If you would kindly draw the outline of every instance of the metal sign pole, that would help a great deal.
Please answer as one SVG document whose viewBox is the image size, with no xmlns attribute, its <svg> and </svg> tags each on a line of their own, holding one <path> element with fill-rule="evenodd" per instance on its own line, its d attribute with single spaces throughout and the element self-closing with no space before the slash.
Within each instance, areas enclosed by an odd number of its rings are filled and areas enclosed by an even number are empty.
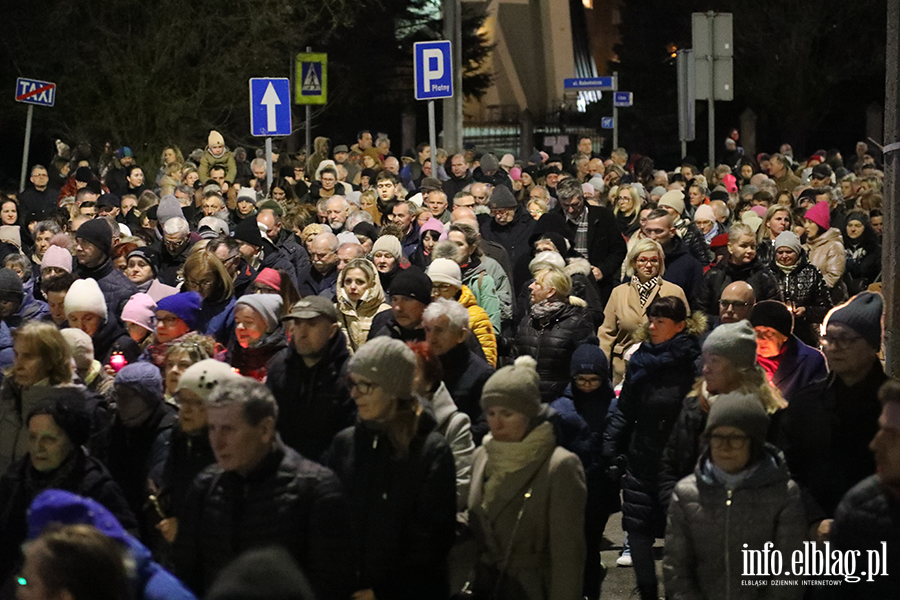
<svg viewBox="0 0 900 600">
<path fill-rule="evenodd" d="M 709 55 L 706 57 L 709 62 L 708 122 L 708 162 L 710 169 L 715 169 L 715 111 L 714 107 L 715 85 L 715 72 L 714 55 L 716 51 L 714 43 L 715 39 L 714 28 L 715 13 L 711 11 L 707 13 L 709 25 Z"/>
<path fill-rule="evenodd" d="M 615 102 L 615 93 L 618 89 L 618 75 L 616 71 L 613 74 L 613 123 L 613 133 L 612 150 L 618 149 L 618 109 Z"/>
<path fill-rule="evenodd" d="M 433 100 L 428 101 L 429 140 L 431 160 L 432 164 L 432 175 L 434 176 L 437 172 L 435 165 L 435 157 L 437 148 L 436 145 L 436 133 L 435 104 Z"/>
<path fill-rule="evenodd" d="M 306 121 L 305 128 L 305 136 L 306 156 L 307 162 L 312 152 L 311 143 L 311 106 L 306 103 L 305 110 L 305 117 Z M 305 52 L 309 53 L 312 52 L 312 48 L 308 45 Z M 304 174 L 309 180 L 310 174 Z M 304 171 L 305 173 L 305 166 Z"/>
<path fill-rule="evenodd" d="M 34 105 L 29 103 L 27 111 L 26 124 L 24 143 L 22 163 L 19 190 L 20 193 L 24 191 L 25 186 L 30 149 L 30 141 L 32 126 L 33 113 Z"/>
<path fill-rule="evenodd" d="M 266 160 L 267 168 L 267 174 L 266 178 L 267 182 L 266 190 L 268 195 L 270 193 L 273 179 L 273 162 L 272 151 L 273 145 L 271 137 L 267 137 L 265 141 Z"/>
</svg>

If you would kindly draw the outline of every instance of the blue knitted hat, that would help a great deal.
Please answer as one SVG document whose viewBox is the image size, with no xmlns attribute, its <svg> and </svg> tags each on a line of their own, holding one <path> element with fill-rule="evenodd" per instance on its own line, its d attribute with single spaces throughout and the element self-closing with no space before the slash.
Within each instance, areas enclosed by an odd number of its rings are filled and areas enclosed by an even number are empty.
<svg viewBox="0 0 900 600">
<path fill-rule="evenodd" d="M 570 375 L 573 377 L 583 374 L 595 374 L 605 378 L 609 377 L 609 371 L 608 362 L 604 353 L 599 347 L 599 339 L 593 336 L 585 341 L 582 345 L 578 346 L 573 353 L 570 365 Z"/>
<path fill-rule="evenodd" d="M 157 311 L 165 311 L 170 312 L 185 322 L 191 330 L 195 330 L 198 322 L 202 305 L 202 298 L 199 293 L 191 291 L 172 295 L 162 299 L 157 304 Z"/>
</svg>

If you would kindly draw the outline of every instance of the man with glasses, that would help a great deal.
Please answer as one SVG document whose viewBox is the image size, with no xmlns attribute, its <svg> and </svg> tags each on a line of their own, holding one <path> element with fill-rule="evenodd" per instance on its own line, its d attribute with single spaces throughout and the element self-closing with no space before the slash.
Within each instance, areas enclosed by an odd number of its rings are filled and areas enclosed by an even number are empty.
<svg viewBox="0 0 900 600">
<path fill-rule="evenodd" d="M 323 296 L 332 302 L 336 301 L 336 287 L 338 272 L 337 266 L 339 259 L 337 252 L 339 244 L 337 237 L 331 233 L 325 232 L 317 235 L 308 245 L 308 249 L 312 267 L 309 271 L 307 277 L 299 282 L 298 291 L 302 297 L 313 296 Z"/>
<path fill-rule="evenodd" d="M 489 206 L 492 219 L 481 227 L 481 234 L 483 239 L 499 243 L 505 248 L 514 266 L 526 255 L 530 254 L 529 240 L 534 230 L 536 221 L 515 199 L 512 193 L 503 186 L 496 188 L 490 199 Z"/>
<path fill-rule="evenodd" d="M 27 220 L 30 214 L 55 211 L 57 208 L 57 202 L 60 190 L 51 188 L 49 184 L 49 177 L 47 169 L 41 165 L 35 165 L 32 169 L 30 179 L 31 186 L 25 189 L 19 196 L 20 204 Z"/>
<path fill-rule="evenodd" d="M 276 398 L 280 414 L 278 429 L 284 442 L 308 458 L 318 461 L 328 448 L 333 437 L 345 427 L 352 425 L 356 407 L 350 396 L 346 381 L 341 374 L 349 355 L 346 338 L 340 329 L 336 310 L 332 302 L 320 296 L 308 296 L 297 302 L 283 319 L 291 343 L 270 360 L 266 384 Z"/>
<path fill-rule="evenodd" d="M 737 281 L 728 285 L 723 291 L 720 297 L 719 304 L 719 314 L 717 322 L 712 323 L 712 329 L 721 324 L 734 323 L 749 319 L 752 311 L 756 302 L 755 293 L 751 285 L 744 281 Z"/>
<path fill-rule="evenodd" d="M 663 279 L 681 287 L 691 305 L 695 302 L 703 275 L 703 268 L 700 262 L 693 257 L 684 241 L 677 235 L 674 225 L 672 216 L 664 208 L 657 208 L 648 213 L 642 227 L 643 235 L 660 243 L 665 253 L 665 271 L 663 275 Z"/>
<path fill-rule="evenodd" d="M 782 444 L 792 477 L 805 490 L 804 499 L 811 539 L 821 542 L 827 539 L 838 502 L 855 485 L 876 471 L 869 445 L 877 432 L 881 406 L 878 399 L 878 391 L 887 379 L 879 359 L 882 340 L 883 299 L 879 293 L 862 292 L 844 304 L 834 308 L 825 319 L 822 342 L 830 373 L 827 378 L 801 392 L 789 403 L 783 418 Z"/>
<path fill-rule="evenodd" d="M 256 277 L 257 273 L 243 258 L 240 252 L 241 242 L 231 237 L 221 237 L 210 242 L 208 249 L 214 253 L 222 262 L 226 270 L 234 283 L 234 296 L 239 297 L 244 294 Z"/>
<path fill-rule="evenodd" d="M 187 220 L 182 217 L 170 217 L 163 226 L 164 237 L 158 249 L 160 258 L 160 269 L 158 277 L 161 282 L 170 286 L 177 286 L 178 271 L 184 266 L 191 244 L 191 232 Z"/>
</svg>

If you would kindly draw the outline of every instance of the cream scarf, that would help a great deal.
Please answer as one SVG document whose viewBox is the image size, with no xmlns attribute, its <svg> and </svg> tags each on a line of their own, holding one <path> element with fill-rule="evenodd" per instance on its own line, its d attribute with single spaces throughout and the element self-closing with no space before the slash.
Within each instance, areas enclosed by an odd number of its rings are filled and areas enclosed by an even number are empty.
<svg viewBox="0 0 900 600">
<path fill-rule="evenodd" d="M 556 448 L 556 440 L 552 425 L 546 421 L 533 429 L 521 442 L 502 442 L 494 440 L 490 433 L 486 435 L 483 442 L 488 457 L 485 469 L 485 474 L 487 478 L 484 488 L 482 506 L 486 511 L 494 498 L 498 489 L 507 475 L 514 473 L 535 462 L 544 460 Z"/>
</svg>

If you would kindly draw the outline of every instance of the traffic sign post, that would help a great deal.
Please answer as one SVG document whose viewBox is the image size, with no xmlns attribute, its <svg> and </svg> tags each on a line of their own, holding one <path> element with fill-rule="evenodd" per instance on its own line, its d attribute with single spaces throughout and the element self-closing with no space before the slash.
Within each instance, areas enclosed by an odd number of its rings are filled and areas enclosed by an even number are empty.
<svg viewBox="0 0 900 600">
<path fill-rule="evenodd" d="M 33 109 L 35 105 L 49 107 L 54 106 L 57 87 L 55 83 L 24 78 L 17 78 L 15 101 L 28 104 L 22 164 L 19 191 L 24 191 L 30 150 L 30 141 L 33 117 Z"/>
<path fill-rule="evenodd" d="M 251 127 L 251 136 L 266 136 L 267 176 L 267 189 L 271 188 L 272 176 L 272 136 L 289 136 L 292 130 L 290 91 L 290 81 L 286 78 L 251 78 L 249 82 Z"/>
<path fill-rule="evenodd" d="M 443 40 L 427 42 L 418 42 L 414 44 L 414 87 L 416 100 L 428 100 L 429 142 L 432 157 L 436 152 L 436 130 L 434 100 L 453 97 L 454 93 L 453 84 L 452 49 L 450 41 Z"/>
<path fill-rule="evenodd" d="M 733 14 L 709 12 L 705 13 L 692 13 L 692 38 L 694 67 L 695 99 L 708 101 L 708 158 L 710 168 L 715 168 L 715 121 L 714 100 L 733 101 Z"/>
<path fill-rule="evenodd" d="M 626 92 L 616 91 L 614 93 L 614 97 L 613 101 L 615 106 L 620 108 L 625 107 L 631 107 L 633 104 L 633 92 Z"/>
<path fill-rule="evenodd" d="M 294 100 L 295 104 L 305 105 L 305 116 L 306 120 L 305 135 L 305 143 L 307 150 L 307 155 L 312 152 L 311 143 L 311 105 L 323 105 L 327 103 L 327 53 L 313 53 L 311 47 L 307 47 L 306 52 L 297 54 L 295 62 L 295 81 Z"/>
<path fill-rule="evenodd" d="M 618 107 L 614 101 L 613 106 L 613 133 L 612 150 L 618 149 Z M 615 98 L 615 91 L 617 90 L 618 78 L 617 72 L 614 72 L 612 78 L 613 81 L 612 88 Z"/>
<path fill-rule="evenodd" d="M 614 77 L 607 77 L 575 78 L 568 78 L 564 79 L 564 88 L 569 89 L 583 91 L 606 91 L 615 90 L 615 84 Z"/>
<path fill-rule="evenodd" d="M 613 129 L 614 127 L 613 118 L 611 117 L 603 117 L 601 120 L 601 128 L 604 129 Z"/>
</svg>

